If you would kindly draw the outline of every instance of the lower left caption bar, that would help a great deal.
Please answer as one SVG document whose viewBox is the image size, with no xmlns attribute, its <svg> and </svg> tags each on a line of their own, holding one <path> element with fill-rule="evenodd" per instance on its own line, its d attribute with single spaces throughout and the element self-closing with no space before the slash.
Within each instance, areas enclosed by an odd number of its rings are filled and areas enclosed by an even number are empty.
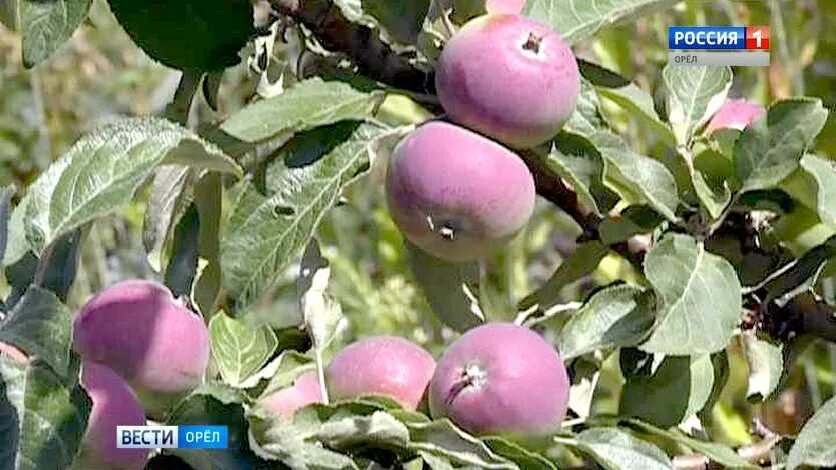
<svg viewBox="0 0 836 470">
<path fill-rule="evenodd" d="M 116 437 L 117 448 L 144 448 L 148 449 L 159 448 L 226 449 L 228 445 L 228 426 L 208 425 L 188 425 L 174 426 L 148 425 L 146 426 L 116 426 Z"/>
</svg>

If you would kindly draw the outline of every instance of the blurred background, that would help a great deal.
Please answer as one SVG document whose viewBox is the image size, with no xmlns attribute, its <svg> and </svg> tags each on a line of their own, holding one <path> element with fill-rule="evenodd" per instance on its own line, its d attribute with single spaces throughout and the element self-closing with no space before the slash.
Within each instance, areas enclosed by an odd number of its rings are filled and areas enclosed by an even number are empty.
<svg viewBox="0 0 836 470">
<path fill-rule="evenodd" d="M 31 71 L 22 68 L 19 37 L 0 24 L 0 186 L 14 185 L 19 192 L 81 135 L 118 116 L 160 114 L 178 86 L 179 73 L 152 62 L 130 40 L 117 24 L 104 1 L 94 0 L 90 17 L 70 42 L 46 63 Z M 769 69 L 736 69 L 732 97 L 747 97 L 763 104 L 794 95 L 810 95 L 822 98 L 832 113 L 815 151 L 836 159 L 836 0 L 775 0 L 743 1 L 683 1 L 676 8 L 605 30 L 579 46 L 578 55 L 623 74 L 654 95 L 660 112 L 665 113 L 660 73 L 667 59 L 667 27 L 671 25 L 770 25 L 772 65 Z M 385 210 L 380 181 L 352 186 L 343 205 L 332 212 L 320 228 L 319 238 L 332 265 L 332 291 L 349 319 L 339 342 L 373 334 L 392 333 L 411 338 L 436 353 L 450 335 L 434 317 L 407 270 L 402 240 Z M 776 397 L 761 405 L 746 403 L 746 365 L 738 346 L 732 347 L 729 383 L 708 421 L 714 438 L 732 445 L 748 443 L 751 418 L 758 416 L 774 431 L 794 434 L 814 408 L 836 392 L 836 346 L 818 343 L 799 346 L 797 362 Z M 561 211 L 541 201 L 538 216 L 502 255 L 482 266 L 479 293 L 488 318 L 512 320 L 517 303 L 546 280 L 571 250 L 580 231 Z M 148 265 L 142 245 L 143 197 L 122 214 L 96 223 L 83 250 L 79 274 L 69 300 L 74 309 L 102 287 L 129 277 L 159 277 Z M 206 120 L 219 119 L 244 105 L 254 94 L 258 78 L 250 74 L 245 61 L 225 72 L 217 114 L 201 101 L 196 112 Z M 564 302 L 580 301 L 595 288 L 618 280 L 634 281 L 631 266 L 613 255 L 603 259 L 594 275 L 567 286 L 559 295 Z M 592 404 L 598 412 L 616 412 L 621 379 L 617 357 L 599 358 L 606 364 Z M 299 322 L 293 283 L 295 272 L 288 272 L 286 289 L 280 289 L 274 303 L 258 316 L 282 327 Z M 603 104 L 608 119 L 639 151 L 652 155 L 661 151 L 650 131 Z M 814 220 L 795 225 L 779 236 L 800 253 L 833 233 Z M 422 113 L 407 99 L 388 100 L 387 118 L 407 122 L 421 119 Z M 823 279 L 822 291 L 834 301 L 834 276 Z"/>
</svg>

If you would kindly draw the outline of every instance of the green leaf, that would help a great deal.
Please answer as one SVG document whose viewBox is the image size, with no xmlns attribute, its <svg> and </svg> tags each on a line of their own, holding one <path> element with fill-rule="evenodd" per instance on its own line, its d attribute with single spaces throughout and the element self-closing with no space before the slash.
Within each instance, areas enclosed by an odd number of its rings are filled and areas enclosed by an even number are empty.
<svg viewBox="0 0 836 470">
<path fill-rule="evenodd" d="M 79 25 L 86 19 L 92 0 L 20 0 L 18 4 L 20 27 L 22 34 L 22 44 L 23 62 L 26 67 L 33 67 L 45 60 L 70 38 Z"/>
<path fill-rule="evenodd" d="M 70 360 L 72 314 L 66 306 L 51 292 L 32 285 L 26 293 L 15 305 L 4 322 L 0 323 L 0 341 L 12 344 L 20 348 L 29 356 L 37 356 L 53 369 L 57 375 L 64 377 L 68 372 Z"/>
<path fill-rule="evenodd" d="M 549 279 L 536 291 L 520 301 L 519 310 L 526 310 L 531 307 L 536 306 L 544 312 L 561 301 L 561 290 L 566 286 L 594 272 L 600 262 L 608 252 L 608 248 L 598 241 L 591 241 L 578 245 L 572 252 L 568 258 L 564 259 Z"/>
<path fill-rule="evenodd" d="M 831 226 L 836 228 L 836 169 L 832 160 L 812 154 L 805 154 L 800 161 L 801 168 L 781 184 L 794 198 L 817 212 L 821 220 Z"/>
<path fill-rule="evenodd" d="M 21 260 L 30 250 L 28 243 L 26 239 L 25 224 L 26 211 L 24 205 L 19 203 L 12 211 L 7 224 L 7 232 L 6 244 L 2 261 L 4 267 L 10 266 Z"/>
<path fill-rule="evenodd" d="M 767 340 L 758 338 L 753 329 L 742 332 L 741 339 L 742 348 L 749 368 L 747 398 L 753 399 L 766 400 L 777 388 L 783 372 L 783 345 L 773 343 Z"/>
<path fill-rule="evenodd" d="M 486 320 L 474 293 L 478 291 L 479 268 L 477 263 L 453 263 L 433 257 L 404 239 L 407 256 L 410 269 L 416 281 L 432 310 L 444 324 L 456 331 L 461 332 L 480 325 Z"/>
<path fill-rule="evenodd" d="M 756 121 L 746 128 L 734 146 L 734 161 L 735 173 L 742 186 L 741 191 L 749 191 L 774 187 L 798 168 L 799 161 L 825 124 L 828 113 L 819 99 L 807 98 L 797 98 L 777 102 L 770 107 L 766 116 Z"/>
<path fill-rule="evenodd" d="M 660 119 L 655 109 L 653 98 L 649 93 L 641 89 L 634 83 L 616 73 L 596 64 L 583 60 L 578 60 L 582 75 L 594 85 L 599 96 L 609 100 L 625 110 L 637 116 L 647 123 L 659 138 L 670 146 L 676 147 L 676 138 L 670 126 Z"/>
<path fill-rule="evenodd" d="M 275 284 L 277 277 L 307 244 L 326 212 L 336 203 L 343 188 L 369 167 L 367 143 L 382 132 L 383 128 L 370 124 L 359 124 L 349 122 L 310 131 L 300 135 L 289 142 L 282 153 L 267 171 L 267 193 L 260 192 L 253 184 L 248 184 L 238 199 L 223 232 L 221 246 L 221 263 L 225 288 L 234 299 L 233 307 L 239 312 L 245 311 Z"/>
<path fill-rule="evenodd" d="M 800 293 L 810 290 L 816 283 L 827 262 L 836 255 L 836 236 L 832 236 L 823 243 L 807 251 L 799 258 L 790 262 L 773 272 L 757 286 L 756 290 L 763 291 L 764 302 L 776 301 L 779 306 L 783 306 L 790 300 Z"/>
<path fill-rule="evenodd" d="M 375 448 L 386 448 L 397 449 L 404 448 L 408 445 L 410 438 L 409 431 L 406 426 L 390 414 L 384 411 L 375 411 L 369 416 L 337 416 L 324 422 L 315 434 L 315 438 L 333 449 L 348 449 L 358 446 L 369 446 Z"/>
<path fill-rule="evenodd" d="M 709 355 L 697 356 L 666 356 L 652 375 L 629 375 L 622 391 L 619 408 L 619 413 L 625 416 L 637 417 L 662 427 L 674 426 L 701 410 L 711 394 L 714 377 L 713 365 Z"/>
<path fill-rule="evenodd" d="M 317 442 L 309 442 L 310 431 L 306 432 L 283 419 L 278 419 L 257 408 L 248 415 L 250 445 L 255 454 L 264 459 L 278 461 L 293 470 L 356 470 L 359 468 L 349 456 L 327 449 Z M 302 413 L 297 413 L 297 417 Z"/>
<path fill-rule="evenodd" d="M 109 0 L 110 8 L 122 26 L 134 41 L 147 55 L 169 67 L 195 72 L 216 71 L 240 62 L 239 52 L 253 32 L 253 9 L 249 0 L 181 0 L 176 2 L 136 0 Z"/>
<path fill-rule="evenodd" d="M 598 215 L 601 215 L 598 205 L 592 193 L 592 187 L 601 180 L 603 169 L 603 162 L 600 155 L 589 141 L 573 134 L 567 133 L 562 133 L 554 140 L 550 151 L 545 159 L 545 165 L 559 176 L 569 182 L 577 194 L 580 201 Z"/>
<path fill-rule="evenodd" d="M 9 235 L 9 227 L 12 210 L 11 203 L 11 197 L 15 194 L 15 189 L 12 187 L 4 187 L 0 189 L 0 261 L 5 258 L 7 242 Z"/>
<path fill-rule="evenodd" d="M 748 469 L 758 469 L 759 467 L 751 464 L 737 454 L 734 450 L 727 446 L 719 443 L 702 441 L 683 434 L 677 430 L 668 431 L 651 425 L 636 419 L 629 419 L 627 423 L 640 430 L 669 440 L 682 445 L 709 458 L 709 459 L 726 467 Z"/>
<path fill-rule="evenodd" d="M 702 206 L 706 209 L 711 217 L 715 220 L 721 216 L 731 200 L 731 192 L 728 181 L 733 177 L 733 168 L 730 160 L 720 152 L 712 148 L 707 148 L 694 151 L 693 171 L 691 175 L 691 182 Z"/>
<path fill-rule="evenodd" d="M 789 453 L 787 464 L 787 468 L 791 470 L 801 465 L 807 465 L 817 467 L 827 467 L 836 465 L 836 448 L 833 444 L 833 437 L 836 433 L 836 396 L 823 404 L 803 427 Z"/>
<path fill-rule="evenodd" d="M 588 139 L 600 154 L 604 163 L 603 180 L 605 185 L 631 204 L 647 203 L 669 220 L 676 221 L 675 213 L 678 206 L 678 193 L 674 177 L 663 164 L 647 156 L 635 153 L 621 137 L 604 127 L 597 110 L 599 105 L 597 96 L 589 83 L 584 80 L 578 106 L 564 129 Z"/>
<path fill-rule="evenodd" d="M 424 19 L 429 11 L 430 0 L 423 0 L 407 2 L 394 2 L 383 0 L 362 0 L 362 7 L 364 11 L 377 19 L 386 31 L 402 44 L 411 44 L 415 43 L 424 23 Z"/>
<path fill-rule="evenodd" d="M 269 327 L 251 324 L 245 319 L 231 317 L 222 311 L 214 315 L 209 323 L 211 339 L 212 355 L 225 382 L 234 387 L 238 387 L 248 378 L 262 368 L 273 354 L 278 346 L 278 340 L 275 334 Z"/>
<path fill-rule="evenodd" d="M 258 467 L 258 459 L 249 448 L 246 422 L 242 405 L 244 398 L 239 392 L 217 383 L 211 382 L 199 387 L 177 405 L 167 419 L 166 425 L 217 425 L 228 426 L 228 447 L 224 449 L 170 449 L 165 452 L 180 457 L 195 469 L 218 470 L 244 470 Z"/>
<path fill-rule="evenodd" d="M 174 228 L 192 201 L 194 184 L 199 177 L 197 172 L 186 166 L 178 165 L 163 165 L 156 169 L 151 185 L 151 194 L 147 204 L 143 226 L 143 245 L 147 253 L 147 257 L 152 267 L 157 271 L 163 271 L 163 251 L 166 243 L 173 234 Z"/>
<path fill-rule="evenodd" d="M 79 140 L 68 151 L 34 182 L 21 205 L 25 204 L 27 240 L 34 251 L 39 252 L 62 236 L 97 218 L 115 212 L 130 201 L 139 187 L 159 164 L 187 162 L 193 166 L 240 174 L 240 168 L 219 149 L 185 128 L 165 120 L 154 118 L 130 118 L 102 127 Z"/>
<path fill-rule="evenodd" d="M 505 439 L 494 436 L 488 436 L 481 438 L 494 452 L 517 464 L 521 469 L 530 470 L 558 470 L 558 467 L 546 457 L 540 454 Z"/>
<path fill-rule="evenodd" d="M 519 470 L 516 464 L 492 451 L 488 445 L 475 437 L 471 436 L 458 428 L 446 419 L 425 423 L 414 422 L 406 424 L 410 430 L 411 442 L 410 448 L 421 453 L 442 457 L 459 465 L 468 466 L 473 466 L 484 469 Z"/>
<path fill-rule="evenodd" d="M 712 67 L 708 66 L 690 67 L 684 67 L 668 63 L 663 70 L 663 79 L 668 92 L 668 99 L 667 103 L 669 119 L 678 143 L 683 146 L 687 146 L 692 140 L 696 131 L 702 127 L 720 107 L 724 102 L 732 83 L 732 70 L 728 67 Z"/>
<path fill-rule="evenodd" d="M 657 213 L 647 206 L 632 206 L 627 208 L 619 214 L 609 216 L 602 221 L 599 226 L 599 231 L 602 243 L 610 245 L 629 240 L 631 238 L 636 235 L 650 233 L 664 221 Z"/>
<path fill-rule="evenodd" d="M 725 348 L 729 343 L 733 332 L 739 322 L 742 312 L 740 283 L 734 269 L 728 261 L 721 257 L 707 252 L 703 244 L 686 235 L 670 234 L 653 246 L 646 258 L 644 268 L 645 274 L 661 301 L 656 325 L 648 340 L 639 347 L 648 352 L 678 355 L 684 355 L 716 352 Z"/>
<path fill-rule="evenodd" d="M 0 24 L 2 24 L 10 31 L 15 32 L 18 30 L 19 16 L 19 0 L 0 0 Z"/>
<path fill-rule="evenodd" d="M 283 135 L 289 136 L 295 133 L 346 120 L 363 120 L 372 116 L 384 98 L 383 92 L 362 92 L 345 83 L 336 81 L 324 81 L 318 78 L 313 78 L 301 82 L 277 96 L 256 102 L 235 113 L 221 125 L 221 130 L 237 138 L 247 142 L 257 142 Z"/>
<path fill-rule="evenodd" d="M 171 291 L 175 297 L 191 296 L 193 284 L 198 268 L 198 241 L 201 224 L 196 206 L 191 205 L 177 223 L 172 239 L 171 257 L 165 271 L 164 283 Z"/>
<path fill-rule="evenodd" d="M 609 287 L 595 293 L 561 330 L 559 344 L 562 357 L 568 359 L 601 349 L 634 346 L 641 342 L 647 335 L 653 324 L 654 316 L 652 305 L 652 296 L 633 286 L 623 284 Z"/>
<path fill-rule="evenodd" d="M 67 387 L 62 379 L 44 362 L 36 358 L 23 367 L 4 356 L 0 356 L 0 425 L 0 449 L 0 468 L 20 470 L 64 470 L 70 466 L 78 450 L 86 428 L 91 406 L 90 399 L 80 386 Z"/>
<path fill-rule="evenodd" d="M 668 470 L 673 468 L 673 464 L 665 453 L 653 444 L 639 439 L 624 431 L 614 428 L 596 428 L 583 431 L 577 437 L 578 447 L 604 468 L 608 470 L 629 470 L 633 469 L 652 470 Z"/>
<path fill-rule="evenodd" d="M 603 27 L 658 10 L 670 7 L 676 4 L 677 0 L 527 0 L 523 12 L 527 16 L 548 24 L 561 33 L 564 39 L 572 43 L 580 41 L 591 36 Z"/>
</svg>

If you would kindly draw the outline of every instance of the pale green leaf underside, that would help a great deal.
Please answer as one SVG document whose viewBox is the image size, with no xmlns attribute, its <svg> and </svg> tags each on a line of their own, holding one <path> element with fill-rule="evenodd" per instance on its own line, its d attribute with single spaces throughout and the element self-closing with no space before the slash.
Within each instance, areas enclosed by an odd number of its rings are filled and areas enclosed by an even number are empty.
<svg viewBox="0 0 836 470">
<path fill-rule="evenodd" d="M 92 0 L 19 0 L 19 12 L 20 28 L 22 32 L 22 49 L 24 65 L 31 68 L 45 60 L 72 36 L 77 27 L 82 23 L 87 16 Z"/>
<path fill-rule="evenodd" d="M 269 327 L 251 324 L 244 320 L 231 317 L 223 312 L 219 312 L 210 320 L 209 327 L 211 338 L 212 353 L 225 382 L 232 386 L 237 386 L 260 369 L 270 358 L 278 346 L 278 340 L 275 334 Z"/>
<path fill-rule="evenodd" d="M 677 140 L 681 145 L 685 145 L 693 138 L 695 131 L 701 127 L 719 108 L 725 100 L 732 81 L 732 70 L 728 67 L 685 67 L 668 64 L 663 71 L 663 77 L 668 93 L 668 110 L 669 118 Z"/>
<path fill-rule="evenodd" d="M 668 470 L 672 468 L 672 463 L 666 454 L 661 449 L 650 443 L 639 439 L 624 431 L 614 428 L 595 428 L 584 431 L 577 436 L 578 446 L 604 468 L 608 470 L 630 470 L 634 469 L 651 470 Z"/>
<path fill-rule="evenodd" d="M 62 236 L 97 218 L 113 213 L 131 200 L 137 190 L 158 165 L 166 163 L 187 163 L 195 167 L 240 174 L 240 168 L 217 147 L 177 124 L 159 118 L 130 118 L 102 127 L 79 140 L 31 186 L 24 201 L 27 216 L 26 233 L 28 242 L 34 251 L 38 252 Z"/>
<path fill-rule="evenodd" d="M 660 299 L 657 323 L 648 340 L 640 346 L 644 351 L 676 355 L 684 355 L 715 352 L 727 347 L 742 312 L 740 283 L 732 266 L 725 259 L 707 252 L 704 246 L 687 235 L 673 234 L 667 236 L 654 246 L 646 258 L 644 271 Z"/>
<path fill-rule="evenodd" d="M 834 443 L 834 435 L 836 435 L 836 396 L 826 401 L 805 425 L 798 436 L 789 454 L 787 465 L 787 469 L 793 469 L 801 465 L 806 465 L 818 467 L 827 467 L 836 465 L 836 447 Z"/>
<path fill-rule="evenodd" d="M 86 428 L 90 405 L 89 399 L 79 387 L 69 390 L 60 379 L 44 362 L 36 360 L 23 367 L 0 355 L 0 380 L 2 384 L 0 391 L 0 457 L 0 468 L 10 468 L 18 470 L 56 470 L 68 468 L 77 453 L 81 439 Z"/>
<path fill-rule="evenodd" d="M 652 11 L 670 7 L 676 4 L 679 0 L 527 0 L 524 9 L 525 15 L 539 20 L 550 25 L 562 35 L 564 39 L 571 43 L 577 42 L 591 36 L 602 28 Z"/>
</svg>

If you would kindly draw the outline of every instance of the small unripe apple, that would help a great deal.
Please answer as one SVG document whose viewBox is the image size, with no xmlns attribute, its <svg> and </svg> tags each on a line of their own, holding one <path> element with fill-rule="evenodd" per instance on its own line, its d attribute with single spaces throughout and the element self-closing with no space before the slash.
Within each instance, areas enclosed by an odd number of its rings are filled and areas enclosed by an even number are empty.
<svg viewBox="0 0 836 470">
<path fill-rule="evenodd" d="M 282 389 L 270 394 L 260 400 L 261 406 L 276 416 L 285 417 L 292 417 L 297 410 L 310 404 L 323 402 L 319 382 L 315 370 L 299 375 L 291 386 Z"/>
<path fill-rule="evenodd" d="M 526 328 L 509 323 L 490 323 L 469 330 L 450 346 L 441 358 L 429 388 L 429 404 L 433 418 L 447 417 L 466 430 L 478 435 L 498 434 L 516 438 L 536 437 L 557 431 L 567 411 L 570 384 L 566 370 L 557 351 L 542 337 Z"/>
<path fill-rule="evenodd" d="M 415 410 L 421 401 L 435 368 L 435 361 L 427 351 L 410 341 L 395 336 L 378 336 L 359 341 L 346 347 L 333 358 L 326 370 L 326 382 L 331 398 L 336 400 L 351 399 L 372 395 L 386 396 L 398 402 L 404 409 Z"/>
<path fill-rule="evenodd" d="M 533 212 L 536 196 L 533 177 L 524 162 L 515 154 L 499 144 L 457 125 L 439 121 L 432 121 L 419 127 L 397 145 L 389 166 L 386 185 L 388 207 L 397 226 L 410 241 L 433 256 L 455 262 L 472 261 L 491 254 L 506 244 L 525 224 Z"/>
<path fill-rule="evenodd" d="M 25 353 L 24 354 L 21 350 L 14 346 L 6 343 L 0 342 L 0 355 L 4 355 L 17 362 L 22 364 L 26 363 L 28 359 Z"/>
<path fill-rule="evenodd" d="M 488 14 L 494 14 L 505 13 L 508 14 L 520 14 L 522 11 L 525 4 L 525 0 L 487 0 L 485 3 L 485 8 Z"/>
<path fill-rule="evenodd" d="M 526 148 L 540 145 L 555 136 L 574 111 L 580 91 L 580 74 L 573 52 L 557 33 L 547 26 L 534 20 L 516 14 L 498 14 L 478 17 L 465 24 L 444 47 L 436 68 L 436 87 L 439 100 L 451 120 L 516 148 Z"/>
<path fill-rule="evenodd" d="M 743 130 L 749 125 L 759 118 L 766 114 L 766 110 L 763 106 L 745 99 L 728 99 L 724 103 L 712 117 L 706 129 L 706 133 L 711 134 L 720 129 L 732 129 Z"/>
<path fill-rule="evenodd" d="M 83 359 L 105 364 L 126 379 L 139 396 L 148 413 L 153 416 L 161 415 L 175 402 L 201 383 L 210 358 L 209 334 L 203 319 L 177 300 L 165 286 L 150 281 L 132 280 L 118 283 L 100 292 L 83 307 L 74 321 L 73 338 L 74 348 Z"/>
<path fill-rule="evenodd" d="M 90 397 L 92 404 L 86 431 L 82 440 L 81 451 L 74 464 L 74 468 L 81 470 L 140 470 L 144 468 L 149 452 L 144 449 L 117 449 L 116 426 L 137 426 L 146 424 L 146 418 L 138 399 L 124 379 L 106 366 L 85 360 L 82 366 L 80 383 Z"/>
</svg>

